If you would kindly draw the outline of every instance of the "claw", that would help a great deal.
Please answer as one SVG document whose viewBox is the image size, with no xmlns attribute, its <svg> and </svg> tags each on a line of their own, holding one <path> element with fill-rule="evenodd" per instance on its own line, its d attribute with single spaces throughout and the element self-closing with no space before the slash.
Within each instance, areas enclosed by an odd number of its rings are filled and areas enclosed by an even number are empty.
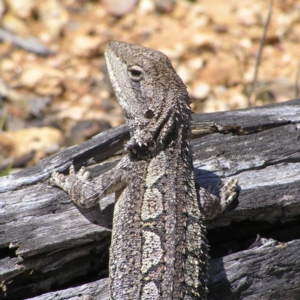
<svg viewBox="0 0 300 300">
<path fill-rule="evenodd" d="M 87 171 L 86 171 L 83 175 L 82 177 L 86 180 L 91 181 L 92 179 L 91 173 Z"/>
<path fill-rule="evenodd" d="M 56 186 L 62 187 L 66 180 L 66 177 L 62 174 L 57 173 L 59 172 L 53 172 L 51 175 L 51 177 L 49 181 L 51 185 Z"/>
<path fill-rule="evenodd" d="M 69 167 L 69 174 L 73 176 L 75 176 L 75 168 L 73 164 Z"/>
<path fill-rule="evenodd" d="M 52 178 L 56 177 L 59 173 L 55 171 L 51 173 L 51 178 Z"/>
<path fill-rule="evenodd" d="M 78 176 L 83 177 L 86 171 L 86 168 L 85 167 L 81 167 L 78 173 Z"/>
</svg>

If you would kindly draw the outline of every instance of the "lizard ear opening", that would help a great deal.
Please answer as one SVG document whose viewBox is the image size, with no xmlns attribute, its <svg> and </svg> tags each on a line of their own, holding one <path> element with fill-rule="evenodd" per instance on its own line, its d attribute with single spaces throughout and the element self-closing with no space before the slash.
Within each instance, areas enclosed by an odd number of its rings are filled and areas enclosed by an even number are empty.
<svg viewBox="0 0 300 300">
<path fill-rule="evenodd" d="M 149 109 L 144 113 L 144 117 L 148 119 L 152 119 L 154 117 L 154 113 L 153 110 Z"/>
<path fill-rule="evenodd" d="M 143 77 L 143 69 L 141 67 L 137 66 L 132 66 L 128 68 L 128 73 L 130 78 L 134 81 L 140 81 Z"/>
</svg>

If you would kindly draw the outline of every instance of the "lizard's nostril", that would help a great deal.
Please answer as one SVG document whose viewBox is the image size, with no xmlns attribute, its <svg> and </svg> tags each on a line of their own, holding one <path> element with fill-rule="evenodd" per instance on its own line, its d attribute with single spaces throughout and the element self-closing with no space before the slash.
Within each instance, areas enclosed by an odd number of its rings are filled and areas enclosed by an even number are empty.
<svg viewBox="0 0 300 300">
<path fill-rule="evenodd" d="M 154 116 L 154 112 L 153 111 L 149 109 L 150 110 L 148 110 L 144 113 L 144 117 L 148 119 L 152 119 Z"/>
</svg>

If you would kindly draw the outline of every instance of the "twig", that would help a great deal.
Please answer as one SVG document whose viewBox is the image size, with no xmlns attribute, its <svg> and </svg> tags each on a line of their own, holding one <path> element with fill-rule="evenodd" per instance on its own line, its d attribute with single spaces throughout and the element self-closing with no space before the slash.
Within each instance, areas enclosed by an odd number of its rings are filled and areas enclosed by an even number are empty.
<svg viewBox="0 0 300 300">
<path fill-rule="evenodd" d="M 264 27 L 263 33 L 261 38 L 260 41 L 259 50 L 257 56 L 255 65 L 255 69 L 253 78 L 251 88 L 248 95 L 248 106 L 251 106 L 252 104 L 251 98 L 255 88 L 257 79 L 259 64 L 260 66 L 261 57 L 264 44 L 268 27 L 270 22 L 273 8 L 273 0 L 270 0 L 270 2 L 268 14 Z"/>
<path fill-rule="evenodd" d="M 42 56 L 51 54 L 52 53 L 49 49 L 44 46 L 36 39 L 32 37 L 27 38 L 23 38 L 4 30 L 0 27 L 0 40 L 9 42 L 16 46 L 21 48 L 27 51 L 32 52 L 38 55 L 42 55 Z"/>
<path fill-rule="evenodd" d="M 3 130 L 4 126 L 7 116 L 7 111 L 4 107 L 2 111 L 1 110 L 0 108 L 0 132 Z"/>
<path fill-rule="evenodd" d="M 300 71 L 300 63 L 299 61 L 297 70 L 296 74 L 295 85 L 295 99 L 298 99 L 299 97 L 299 87 Z"/>
</svg>

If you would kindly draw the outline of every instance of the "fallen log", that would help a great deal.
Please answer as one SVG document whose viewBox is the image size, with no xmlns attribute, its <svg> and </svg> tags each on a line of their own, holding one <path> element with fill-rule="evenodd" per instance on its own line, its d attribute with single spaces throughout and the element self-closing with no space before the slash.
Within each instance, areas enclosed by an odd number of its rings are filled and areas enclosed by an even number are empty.
<svg viewBox="0 0 300 300">
<path fill-rule="evenodd" d="M 296 240 L 286 243 L 277 243 L 273 240 L 269 240 L 265 245 L 252 250 L 243 251 L 220 258 L 210 260 L 209 272 L 211 279 L 208 286 L 210 291 L 208 299 L 214 300 L 221 299 L 298 299 L 300 293 L 299 278 L 300 266 L 298 256 L 300 241 Z M 92 295 L 97 299 L 108 300 L 108 279 L 102 279 L 91 283 L 76 287 L 56 292 L 51 292 L 30 299 L 33 300 L 78 300 L 82 299 L 82 295 Z"/>
<path fill-rule="evenodd" d="M 299 246 L 300 228 L 300 99 L 288 102 L 249 109 L 200 115 L 194 115 L 192 124 L 195 180 L 205 187 L 217 184 L 221 178 L 237 178 L 239 182 L 239 195 L 226 212 L 208 223 L 208 238 L 211 246 L 209 298 L 214 299 L 281 299 L 280 294 L 292 300 L 300 293 L 300 250 Z M 39 296 L 34 299 L 80 299 L 79 295 L 88 294 L 105 299 L 105 279 L 99 280 L 108 276 L 107 268 L 114 197 L 110 196 L 102 200 L 99 206 L 89 209 L 76 208 L 63 191 L 49 185 L 48 180 L 53 171 L 65 172 L 72 163 L 78 168 L 85 164 L 95 177 L 114 166 L 124 154 L 123 144 L 129 137 L 127 126 L 123 125 L 100 134 L 83 144 L 71 147 L 41 161 L 34 166 L 15 174 L 0 178 L 0 279 L 2 287 L 0 299 L 25 299 Z"/>
</svg>

